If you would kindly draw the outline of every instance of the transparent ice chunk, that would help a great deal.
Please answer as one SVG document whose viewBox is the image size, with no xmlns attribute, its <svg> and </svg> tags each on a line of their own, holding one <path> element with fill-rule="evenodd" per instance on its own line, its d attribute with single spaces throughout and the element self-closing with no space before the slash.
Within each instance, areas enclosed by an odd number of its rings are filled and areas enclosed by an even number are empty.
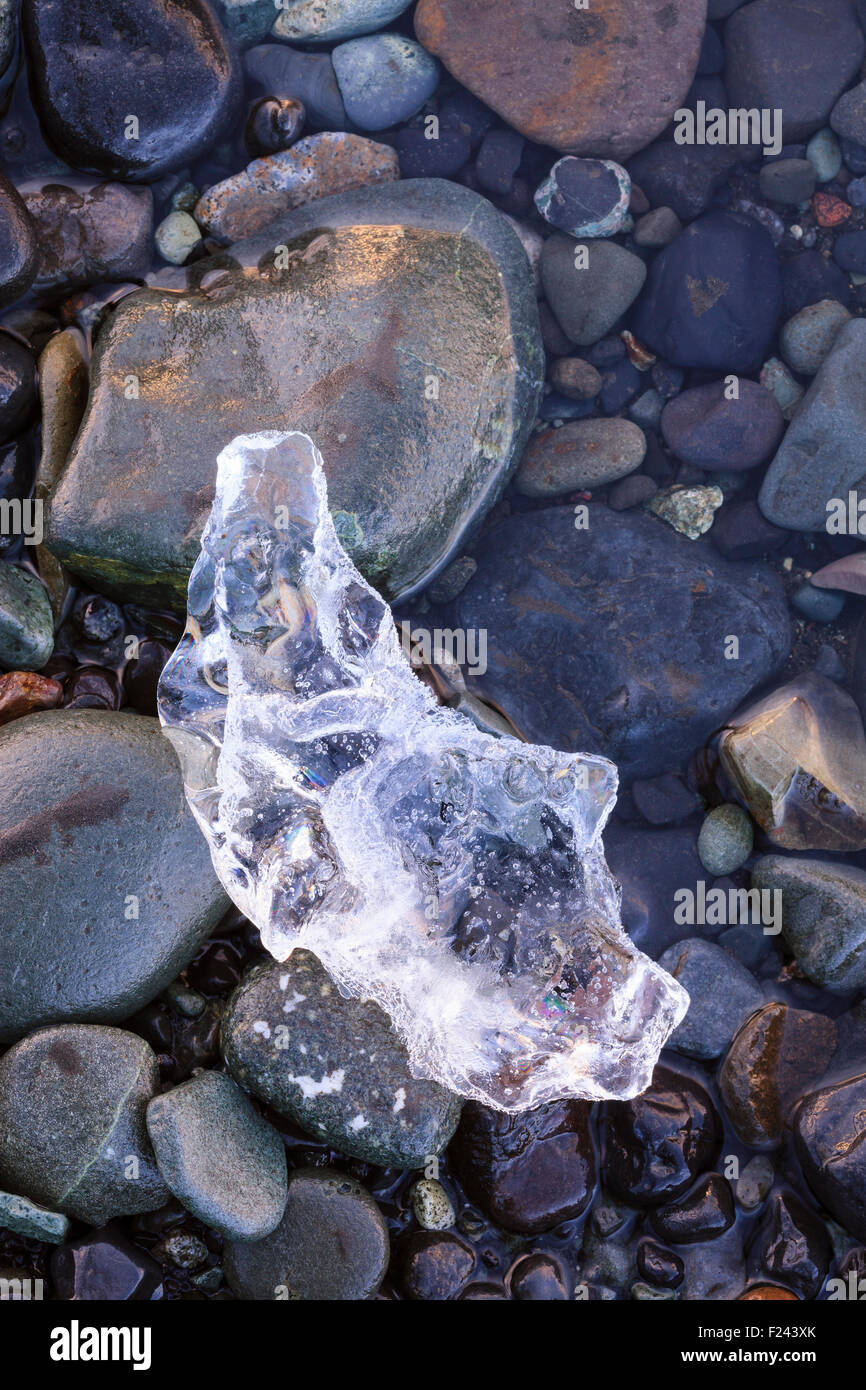
<svg viewBox="0 0 866 1390">
<path fill-rule="evenodd" d="M 659 1051 L 688 1008 L 688 996 L 675 981 L 634 947 L 620 924 L 618 890 L 604 862 L 601 833 L 616 797 L 617 769 L 604 758 L 564 753 L 483 732 L 460 713 L 440 707 L 403 655 L 390 609 L 357 571 L 339 543 L 330 515 L 320 456 L 305 434 L 263 433 L 236 439 L 219 456 L 216 497 L 189 586 L 187 629 L 160 682 L 159 716 L 180 757 L 189 804 L 210 845 L 215 870 L 231 898 L 259 929 L 268 951 L 282 961 L 300 944 L 317 955 L 344 992 L 378 1001 L 406 1043 L 415 1072 L 500 1109 L 518 1110 L 560 1097 L 631 1097 L 648 1086 Z"/>
</svg>

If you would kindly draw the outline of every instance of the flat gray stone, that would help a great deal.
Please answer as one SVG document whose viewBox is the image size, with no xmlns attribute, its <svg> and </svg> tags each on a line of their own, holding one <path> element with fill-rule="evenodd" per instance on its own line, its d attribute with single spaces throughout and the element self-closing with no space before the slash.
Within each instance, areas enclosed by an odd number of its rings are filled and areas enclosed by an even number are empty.
<svg viewBox="0 0 866 1390">
<path fill-rule="evenodd" d="M 274 36 L 293 42 L 309 43 L 332 42 L 371 32 L 390 23 L 408 8 L 413 0 L 283 0 L 272 30 Z M 272 15 L 274 0 L 269 0 Z"/>
<path fill-rule="evenodd" d="M 239 1241 L 262 1239 L 273 1231 L 281 1219 L 286 1204 L 287 1184 L 285 1148 L 276 1130 L 259 1115 L 244 1092 L 224 1073 L 202 1070 L 188 1081 L 150 1101 L 146 1115 L 147 1129 L 162 1177 L 175 1197 L 200 1220 L 223 1235 Z"/>
<path fill-rule="evenodd" d="M 659 962 L 690 994 L 690 1006 L 686 1016 L 670 1038 L 669 1045 L 685 1055 L 707 1060 L 720 1056 L 727 1048 L 741 1023 L 764 1003 L 764 997 L 761 988 L 750 972 L 725 950 L 709 941 L 697 937 L 682 940 L 665 951 Z"/>
<path fill-rule="evenodd" d="M 0 729 L 0 1041 L 12 1041 L 40 1024 L 63 1020 L 112 1021 L 126 1018 L 164 989 L 190 960 L 226 911 L 228 901 L 214 874 L 206 844 L 186 804 L 177 759 L 157 720 L 134 714 L 82 709 L 41 712 L 18 719 Z"/>
<path fill-rule="evenodd" d="M 332 1169 L 301 1169 L 291 1172 L 285 1215 L 276 1230 L 264 1240 L 252 1243 L 227 1242 L 224 1251 L 225 1278 L 236 1296 L 243 1300 L 359 1301 L 373 1298 L 382 1283 L 389 1260 L 388 1225 L 374 1200 L 360 1184 Z"/>
<path fill-rule="evenodd" d="M 847 500 L 850 489 L 859 492 L 859 500 L 866 500 L 866 461 L 863 450 L 863 439 L 866 434 L 866 320 L 855 319 L 841 327 L 829 353 L 808 390 L 766 474 L 758 499 L 763 516 L 780 527 L 797 530 L 824 530 L 828 517 L 828 504 L 833 498 Z"/>
<path fill-rule="evenodd" d="M 148 1044 L 136 1035 L 117 1028 L 68 1024 L 41 1029 L 10 1048 L 0 1059 L 0 1181 L 37 1202 L 99 1227 L 115 1217 L 157 1210 L 171 1195 L 158 1172 L 149 1144 L 145 1124 L 146 1105 L 160 1084 L 156 1059 Z"/>
</svg>

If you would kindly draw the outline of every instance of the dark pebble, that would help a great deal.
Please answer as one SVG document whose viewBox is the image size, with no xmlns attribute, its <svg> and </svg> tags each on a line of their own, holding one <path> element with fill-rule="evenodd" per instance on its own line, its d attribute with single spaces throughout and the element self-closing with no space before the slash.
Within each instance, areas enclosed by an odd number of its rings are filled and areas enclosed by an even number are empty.
<svg viewBox="0 0 866 1390">
<path fill-rule="evenodd" d="M 183 6 L 170 6 L 163 0 L 132 9 L 121 0 L 74 0 L 59 6 L 48 0 L 24 0 L 22 15 L 31 90 L 46 139 L 62 158 L 76 168 L 129 180 L 152 179 L 188 164 L 214 143 L 236 111 L 240 96 L 240 72 L 234 51 L 209 6 L 197 0 L 184 0 Z M 126 120 L 128 113 L 138 118 L 137 138 L 130 138 Z"/>
<path fill-rule="evenodd" d="M 841 232 L 835 239 L 833 250 L 833 255 L 836 262 L 844 271 L 862 274 L 866 273 L 866 231 Z"/>
<path fill-rule="evenodd" d="M 807 250 L 783 263 L 781 271 L 784 303 L 784 318 L 791 318 L 803 308 L 832 298 L 850 307 L 851 293 L 847 278 L 834 262 L 824 257 L 816 250 Z"/>
<path fill-rule="evenodd" d="M 625 511 L 640 506 L 651 498 L 658 489 L 652 478 L 640 473 L 634 473 L 614 484 L 608 495 L 608 506 L 615 512 Z"/>
<path fill-rule="evenodd" d="M 781 311 L 782 297 L 776 253 L 769 235 L 756 222 L 738 213 L 710 213 L 692 224 L 655 258 L 634 318 L 634 332 L 641 341 L 675 365 L 732 373 L 757 371 L 766 357 Z"/>
<path fill-rule="evenodd" d="M 471 158 L 471 144 L 461 130 L 440 126 L 439 139 L 428 139 L 423 127 L 407 126 L 398 131 L 394 140 L 403 178 L 447 178 L 455 176 Z"/>
<path fill-rule="evenodd" d="M 281 150 L 288 149 L 300 136 L 304 126 L 306 115 L 303 104 L 298 99 L 269 97 L 257 102 L 250 111 L 244 133 L 245 144 L 248 152 L 254 158 L 266 156 Z"/>
<path fill-rule="evenodd" d="M 794 1127 L 796 1150 L 809 1185 L 824 1207 L 857 1238 L 866 1241 L 866 1073 L 839 1082 L 808 1095 L 797 1111 Z"/>
<path fill-rule="evenodd" d="M 527 1234 L 542 1232 L 581 1215 L 593 1197 L 596 1178 L 596 1160 L 589 1124 L 590 1106 L 580 1101 L 555 1102 L 515 1115 L 494 1111 L 472 1101 L 466 1105 L 449 1154 L 469 1198 L 504 1229 Z"/>
<path fill-rule="evenodd" d="M 90 1235 L 57 1248 L 51 1255 L 51 1274 L 55 1298 L 62 1301 L 148 1301 L 163 1298 L 162 1269 L 144 1250 L 126 1238 L 117 1223 L 112 1223 Z"/>
<path fill-rule="evenodd" d="M 524 138 L 513 130 L 501 128 L 491 130 L 484 136 L 474 163 L 480 188 L 487 193 L 504 195 L 511 192 L 525 146 Z"/>
<path fill-rule="evenodd" d="M 657 1209 L 652 1214 L 652 1225 L 661 1238 L 672 1244 L 692 1244 L 721 1236 L 733 1225 L 735 1218 L 734 1200 L 730 1185 L 724 1177 L 717 1173 L 710 1173 L 699 1178 L 694 1185 L 680 1200 Z"/>
<path fill-rule="evenodd" d="M 12 183 L 0 172 L 0 306 L 11 303 L 25 293 L 34 280 L 39 264 L 39 257 L 33 225 L 25 204 Z"/>
<path fill-rule="evenodd" d="M 754 499 L 727 501 L 716 514 L 709 538 L 720 553 L 731 560 L 755 559 L 779 549 L 787 540 L 789 533 L 766 520 Z"/>
<path fill-rule="evenodd" d="M 638 1271 L 643 1279 L 657 1287 L 675 1289 L 682 1283 L 684 1272 L 683 1262 L 675 1252 L 669 1250 L 650 1239 L 643 1239 L 638 1246 L 637 1259 Z"/>
<path fill-rule="evenodd" d="M 65 679 L 63 707 L 69 709 L 89 708 L 111 710 L 118 710 L 122 703 L 122 687 L 115 671 L 95 665 L 86 665 L 77 668 Z"/>
<path fill-rule="evenodd" d="M 698 1174 L 712 1165 L 718 1155 L 722 1134 L 721 1123 L 708 1092 L 697 1081 L 658 1065 L 651 1087 L 635 1100 L 607 1103 L 604 1127 L 605 1142 L 604 1181 L 613 1195 L 635 1206 L 648 1207 L 669 1203 L 683 1194 Z"/>
<path fill-rule="evenodd" d="M 827 1274 L 832 1253 L 828 1232 L 822 1220 L 794 1192 L 786 1190 L 773 1193 L 767 1203 L 747 1252 L 747 1269 L 751 1279 L 767 1278 L 791 1289 L 803 1299 L 814 1298 Z"/>
<path fill-rule="evenodd" d="M 512 1268 L 509 1279 L 512 1298 L 518 1301 L 564 1301 L 569 1299 L 569 1287 L 560 1264 L 551 1256 L 543 1254 L 530 1254 L 520 1258 Z"/>
<path fill-rule="evenodd" d="M 30 422 L 37 404 L 36 365 L 33 356 L 23 344 L 8 334 L 0 332 L 0 443 L 6 443 Z"/>
</svg>

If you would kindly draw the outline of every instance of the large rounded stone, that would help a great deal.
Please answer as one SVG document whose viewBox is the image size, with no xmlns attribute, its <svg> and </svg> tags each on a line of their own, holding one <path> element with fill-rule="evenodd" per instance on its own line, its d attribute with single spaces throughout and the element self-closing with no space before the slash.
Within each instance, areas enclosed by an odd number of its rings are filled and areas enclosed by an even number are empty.
<svg viewBox="0 0 866 1390">
<path fill-rule="evenodd" d="M 158 1087 L 158 1067 L 152 1050 L 140 1037 L 120 1029 L 72 1024 L 41 1029 L 11 1048 L 0 1060 L 0 1181 L 37 1201 L 97 1226 L 115 1217 L 158 1209 L 170 1198 L 150 1151 L 145 1125 L 145 1107 Z"/>
<path fill-rule="evenodd" d="M 47 140 L 71 166 L 124 179 L 154 179 L 193 160 L 212 144 L 235 112 L 240 95 L 240 69 L 234 52 L 209 6 L 201 0 L 149 0 L 148 5 L 131 7 L 122 0 L 24 0 L 22 15 L 32 94 Z"/>
<path fill-rule="evenodd" d="M 766 358 L 782 305 L 782 290 L 775 250 L 769 234 L 754 220 L 738 213 L 718 212 L 699 218 L 655 258 L 635 313 L 634 332 L 649 347 L 675 365 L 731 373 L 757 371 Z"/>
<path fill-rule="evenodd" d="M 151 603 L 185 607 L 188 576 L 213 496 L 216 454 L 236 435 L 266 429 L 300 429 L 311 435 L 324 456 L 333 513 L 344 542 L 366 576 L 390 598 L 418 589 L 462 551 L 469 534 L 504 488 L 528 435 L 540 393 L 543 355 L 530 265 L 515 233 L 489 203 L 460 186 L 438 181 L 415 180 L 326 199 L 297 211 L 231 248 L 237 266 L 205 288 L 178 294 L 148 288 L 126 298 L 98 339 L 88 411 L 49 506 L 48 545 L 62 562 L 103 589 Z M 137 384 L 138 398 L 130 399 L 129 378 Z"/>
<path fill-rule="evenodd" d="M 341 1151 L 380 1165 L 404 1168 L 422 1167 L 446 1146 L 460 1118 L 460 1100 L 433 1081 L 413 1077 L 405 1048 L 382 1010 L 372 1001 L 343 997 L 314 954 L 298 949 L 284 962 L 269 962 L 252 968 L 230 999 L 222 1024 L 222 1046 L 227 1067 L 236 1079 L 275 1109 Z"/>
<path fill-rule="evenodd" d="M 527 739 L 565 749 L 598 752 L 617 762 L 624 781 L 672 770 L 685 760 L 784 659 L 789 645 L 789 622 L 781 588 L 767 567 L 724 561 L 704 542 L 690 542 L 648 516 L 590 505 L 585 529 L 576 529 L 572 508 L 558 507 L 510 517 L 485 536 L 484 544 L 472 552 L 479 569 L 455 601 L 423 617 L 425 628 L 485 630 L 487 635 L 487 672 L 465 675 L 469 689 L 500 707 Z M 739 660 L 725 660 L 725 640 L 729 634 L 739 634 Z"/>
<path fill-rule="evenodd" d="M 835 102 L 857 72 L 866 48 L 851 0 L 755 0 L 737 12 L 725 28 L 726 86 L 731 108 L 781 109 L 783 113 L 783 137 L 786 144 L 801 140 L 824 126 Z"/>
<path fill-rule="evenodd" d="M 777 525 L 793 530 L 823 530 L 830 518 L 829 503 L 840 502 L 847 517 L 850 490 L 858 491 L 858 502 L 866 499 L 866 471 L 862 443 L 866 426 L 866 322 L 857 318 L 843 325 L 802 402 L 766 474 L 758 500 L 765 518 Z"/>
<path fill-rule="evenodd" d="M 796 1150 L 809 1184 L 824 1206 L 858 1239 L 866 1242 L 866 1075 L 859 1075 L 817 1091 L 807 1096 L 798 1110 L 794 1126 Z"/>
<path fill-rule="evenodd" d="M 276 1230 L 263 1240 L 249 1243 L 227 1242 L 224 1251 L 226 1279 L 241 1300 L 359 1301 L 372 1298 L 380 1287 L 389 1261 L 388 1225 L 374 1200 L 360 1184 L 332 1169 L 301 1169 L 291 1173 L 285 1215 Z"/>
<path fill-rule="evenodd" d="M 594 0 L 584 9 L 563 1 L 554 5 L 548 0 L 420 0 L 415 16 L 416 33 L 424 47 L 439 56 L 455 77 L 529 139 L 572 153 L 620 159 L 643 147 L 661 133 L 683 102 L 696 71 L 706 21 L 706 0 L 679 0 L 676 5 L 654 0 Z"/>
<path fill-rule="evenodd" d="M 16 300 L 28 289 L 34 278 L 39 264 L 39 256 L 34 229 L 25 205 L 16 189 L 4 175 L 0 173 L 0 306 Z"/>
<path fill-rule="evenodd" d="M 66 1019 L 105 1021 L 126 1018 L 167 985 L 194 954 L 228 904 L 214 874 L 206 846 L 185 802 L 178 761 L 154 718 L 84 709 L 36 713 L 0 729 L 0 1039 L 10 1040 L 43 1023 Z"/>
</svg>

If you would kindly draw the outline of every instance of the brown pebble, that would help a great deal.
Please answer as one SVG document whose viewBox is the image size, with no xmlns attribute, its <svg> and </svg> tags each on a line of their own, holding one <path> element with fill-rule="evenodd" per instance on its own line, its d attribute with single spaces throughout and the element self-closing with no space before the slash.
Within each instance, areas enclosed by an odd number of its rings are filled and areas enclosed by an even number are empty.
<svg viewBox="0 0 866 1390">
<path fill-rule="evenodd" d="M 722 1065 L 719 1078 L 720 1090 L 733 1125 L 742 1141 L 759 1148 L 772 1148 L 781 1141 L 786 1121 L 794 1104 L 820 1080 L 829 1064 L 836 1045 L 836 1029 L 832 1020 L 824 1015 L 795 1009 L 778 1002 L 771 1002 L 753 1014 L 735 1036 Z"/>
<path fill-rule="evenodd" d="M 0 726 L 32 712 L 56 708 L 63 698 L 63 687 L 58 681 L 31 671 L 12 671 L 0 676 Z"/>
<path fill-rule="evenodd" d="M 555 389 L 568 398 L 579 401 L 592 400 L 602 389 L 602 377 L 596 368 L 590 363 L 579 357 L 565 357 L 554 362 L 550 370 L 550 380 Z"/>
</svg>

